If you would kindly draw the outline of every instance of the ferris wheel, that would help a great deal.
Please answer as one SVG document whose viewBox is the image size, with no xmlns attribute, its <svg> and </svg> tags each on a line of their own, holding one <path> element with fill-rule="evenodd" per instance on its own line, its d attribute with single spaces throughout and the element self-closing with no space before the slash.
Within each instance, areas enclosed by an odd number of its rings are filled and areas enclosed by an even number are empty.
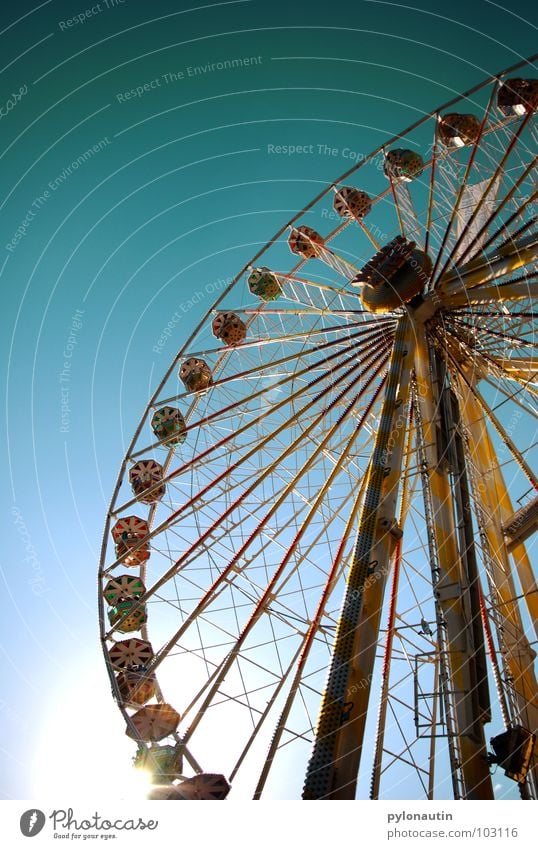
<svg viewBox="0 0 538 849">
<path fill-rule="evenodd" d="M 536 183 L 538 80 L 532 78 L 531 58 L 443 105 L 357 163 L 279 231 L 221 294 L 174 358 L 143 413 L 120 470 L 106 520 L 99 574 L 100 635 L 113 694 L 137 749 L 136 765 L 149 770 L 155 783 L 150 799 L 305 798 L 491 799 L 518 787 L 522 798 L 538 798 L 538 689 L 534 670 L 538 599 L 530 552 L 538 520 L 536 425 L 538 387 L 534 307 L 538 292 Z"/>
</svg>

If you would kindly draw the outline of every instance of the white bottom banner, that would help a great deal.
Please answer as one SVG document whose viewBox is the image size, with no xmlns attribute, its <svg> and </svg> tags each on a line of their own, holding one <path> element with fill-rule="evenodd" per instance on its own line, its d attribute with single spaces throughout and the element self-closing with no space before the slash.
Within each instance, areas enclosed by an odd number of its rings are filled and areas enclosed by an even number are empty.
<svg viewBox="0 0 538 849">
<path fill-rule="evenodd" d="M 205 802 L 201 804 L 170 802 L 164 805 L 156 801 L 95 803 L 78 801 L 72 805 L 63 800 L 56 806 L 27 800 L 0 802 L 3 845 L 10 847 L 28 846 L 29 838 L 35 838 L 35 848 L 63 845 L 59 842 L 120 846 L 183 846 L 187 841 L 194 847 L 214 847 L 218 849 L 286 849 L 297 846 L 330 847 L 337 841 L 345 841 L 346 846 L 373 849 L 386 846 L 414 849 L 437 847 L 462 847 L 464 842 L 472 840 L 473 847 L 510 846 L 528 846 L 536 844 L 535 806 L 515 801 L 487 802 L 306 802 Z"/>
</svg>

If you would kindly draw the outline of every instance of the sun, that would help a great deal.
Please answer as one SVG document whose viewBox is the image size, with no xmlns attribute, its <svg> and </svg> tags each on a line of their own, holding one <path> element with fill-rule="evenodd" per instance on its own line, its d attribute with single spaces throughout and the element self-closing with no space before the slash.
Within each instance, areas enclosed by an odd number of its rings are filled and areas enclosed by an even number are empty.
<svg viewBox="0 0 538 849">
<path fill-rule="evenodd" d="M 63 692 L 58 693 L 53 705 L 49 707 L 38 730 L 35 758 L 32 767 L 33 798 L 60 804 L 91 800 L 100 801 L 144 799 L 151 785 L 150 772 L 133 768 L 132 759 L 134 755 L 133 742 L 124 735 L 121 718 L 110 710 L 110 697 L 107 687 L 103 685 L 101 669 L 88 670 L 70 683 Z"/>
</svg>

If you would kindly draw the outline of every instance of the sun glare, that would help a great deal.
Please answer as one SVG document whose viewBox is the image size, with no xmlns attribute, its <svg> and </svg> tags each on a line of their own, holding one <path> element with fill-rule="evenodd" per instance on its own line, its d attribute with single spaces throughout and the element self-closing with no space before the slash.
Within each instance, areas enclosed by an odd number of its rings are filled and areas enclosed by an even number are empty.
<svg viewBox="0 0 538 849">
<path fill-rule="evenodd" d="M 121 718 L 113 709 L 109 692 L 101 681 L 89 682 L 86 674 L 83 680 L 72 682 L 45 714 L 39 734 L 33 769 L 32 781 L 34 798 L 59 803 L 87 800 L 144 799 L 151 783 L 148 771 L 133 768 L 132 761 L 135 751 L 134 743 L 125 736 Z"/>
</svg>

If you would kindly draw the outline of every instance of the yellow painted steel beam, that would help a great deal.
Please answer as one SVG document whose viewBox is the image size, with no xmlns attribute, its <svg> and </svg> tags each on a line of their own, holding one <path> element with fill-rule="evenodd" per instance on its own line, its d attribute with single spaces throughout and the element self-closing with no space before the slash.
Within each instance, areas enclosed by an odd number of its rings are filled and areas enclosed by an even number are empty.
<svg viewBox="0 0 538 849">
<path fill-rule="evenodd" d="M 510 553 L 514 562 L 522 589 L 525 603 L 534 626 L 535 633 L 538 640 L 538 588 L 533 569 L 526 547 L 524 543 L 520 542 L 510 547 Z M 505 497 L 502 501 L 509 505 L 508 491 L 505 490 Z"/>
<path fill-rule="evenodd" d="M 511 283 L 485 285 L 444 295 L 440 293 L 438 298 L 443 306 L 449 309 L 461 306 L 487 304 L 495 302 L 499 303 L 522 300 L 534 300 L 538 295 L 538 280 L 524 280 Z"/>
<path fill-rule="evenodd" d="M 513 380 L 520 384 L 524 385 L 530 393 L 536 394 L 536 388 L 535 384 L 538 384 L 538 374 L 534 374 L 522 371 L 512 370 L 507 372 L 506 376 L 508 380 Z"/>
<path fill-rule="evenodd" d="M 386 722 L 390 689 L 390 676 L 393 644 L 394 640 L 399 580 L 401 569 L 403 547 L 401 539 L 396 542 L 394 557 L 392 583 L 384 651 L 384 658 L 381 676 L 382 677 L 373 768 L 370 799 L 379 799 Z M 411 463 L 415 456 L 411 449 L 414 431 L 413 414 L 413 409 L 411 405 L 409 424 L 406 440 L 405 453 L 405 467 L 403 471 L 403 478 L 398 521 L 400 528 L 404 528 L 410 505 L 409 489 L 410 471 Z M 430 768 L 433 773 L 433 765 L 430 761 Z"/>
<path fill-rule="evenodd" d="M 434 462 L 439 433 L 431 412 L 436 410 L 439 402 L 439 388 L 432 383 L 430 358 L 431 354 L 424 326 L 416 323 L 415 366 L 424 442 L 430 449 L 427 472 L 430 485 L 433 519 L 433 529 L 439 561 L 439 580 L 434 589 L 445 623 L 450 679 L 448 683 L 455 710 L 456 732 L 460 757 L 465 799 L 493 799 L 493 790 L 489 771 L 483 727 L 476 713 L 473 691 L 477 683 L 473 661 L 474 645 L 468 595 L 467 581 L 458 548 L 454 516 L 453 496 L 447 471 L 444 466 Z"/>
<path fill-rule="evenodd" d="M 446 274 L 439 282 L 437 290 L 440 296 L 444 293 L 448 295 L 460 291 L 463 287 L 467 290 L 486 283 L 513 272 L 535 261 L 538 256 L 538 238 L 534 235 L 525 238 L 516 243 L 511 242 L 487 256 L 483 256 Z"/>
<path fill-rule="evenodd" d="M 295 675 L 291 685 L 274 732 L 266 759 L 263 765 L 253 797 L 256 800 L 260 799 L 274 759 L 281 742 L 291 710 L 298 692 L 310 652 L 315 643 L 315 639 L 319 631 L 328 601 L 337 583 L 338 577 L 342 566 L 344 551 L 355 529 L 360 507 L 364 493 L 366 475 L 362 480 L 354 499 L 352 510 L 347 520 L 343 535 L 330 570 L 315 614 L 312 619 L 304 640 Z"/>
<path fill-rule="evenodd" d="M 476 424 L 485 423 L 484 413 L 511 452 L 532 487 L 537 488 L 536 476 L 515 444 L 476 387 L 476 383 L 481 377 L 480 369 L 465 368 L 460 364 L 462 380 L 457 384 L 461 402 L 468 407 L 468 396 L 472 395 L 481 412 L 481 420 Z M 519 578 L 528 610 L 538 638 L 538 588 L 525 545 L 519 541 L 512 544 L 507 543 L 507 550 L 512 556 Z M 505 528 L 513 519 L 515 512 L 499 463 L 493 465 L 492 472 L 496 489 L 496 502 L 498 506 L 500 527 Z M 486 435 L 490 445 L 490 454 L 495 454 L 487 429 Z M 460 389 L 464 384 L 466 389 L 465 395 Z"/>
<path fill-rule="evenodd" d="M 509 691 L 517 710 L 516 720 L 535 734 L 538 730 L 538 686 L 533 667 L 535 654 L 528 641 L 516 598 L 517 594 L 502 528 L 503 522 L 509 519 L 511 504 L 485 420 L 478 402 L 466 384 L 461 384 L 462 403 L 462 414 L 470 439 L 471 459 L 474 469 L 476 493 L 482 505 L 482 521 L 490 555 L 492 594 L 492 600 L 503 623 L 502 631 L 500 635 L 505 662 L 510 675 Z M 516 563 L 529 610 L 534 618 L 536 614 L 536 586 L 530 565 L 521 545 Z M 538 756 L 538 743 L 534 755 Z"/>
<path fill-rule="evenodd" d="M 509 373 L 513 373 L 520 379 L 525 380 L 529 380 L 533 382 L 538 382 L 538 358 L 530 357 L 523 358 L 521 357 L 492 357 L 498 365 L 505 371 Z"/>
<path fill-rule="evenodd" d="M 536 374 L 538 371 L 538 358 L 529 357 L 525 358 L 520 358 L 516 357 L 510 358 L 498 358 L 497 356 L 496 360 L 504 370 L 513 371 L 511 370 L 529 372 Z"/>
<path fill-rule="evenodd" d="M 504 444 L 509 450 L 533 489 L 538 489 L 538 483 L 537 478 L 527 461 L 510 436 L 505 430 L 500 421 L 482 395 L 478 390 L 476 384 L 481 377 L 485 379 L 488 375 L 488 368 L 481 366 L 480 362 L 475 360 L 471 369 L 468 364 L 460 363 L 457 367 L 463 380 L 476 399 L 482 410 L 486 415 Z M 456 358 L 452 357 L 453 362 L 457 362 Z"/>
<path fill-rule="evenodd" d="M 507 538 L 507 546 L 510 553 L 514 547 L 525 541 L 538 530 L 538 495 L 535 498 L 514 513 L 503 526 L 504 533 Z"/>
<path fill-rule="evenodd" d="M 308 767 L 303 793 L 304 799 L 354 799 L 363 743 L 370 689 L 378 640 L 384 591 L 398 534 L 395 518 L 405 436 L 407 429 L 407 411 L 414 346 L 411 320 L 407 314 L 400 318 L 393 349 L 379 427 L 369 468 L 364 500 L 361 510 L 356 546 L 348 576 L 343 606 L 337 627 L 327 685 L 322 698 L 313 751 Z"/>
</svg>

